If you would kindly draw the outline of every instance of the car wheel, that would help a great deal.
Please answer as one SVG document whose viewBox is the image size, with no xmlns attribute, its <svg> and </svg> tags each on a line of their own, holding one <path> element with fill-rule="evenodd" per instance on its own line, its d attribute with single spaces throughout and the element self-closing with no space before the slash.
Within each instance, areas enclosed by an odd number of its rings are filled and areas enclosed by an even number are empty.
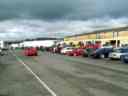
<svg viewBox="0 0 128 96">
<path fill-rule="evenodd" d="M 104 54 L 102 54 L 101 53 L 100 58 L 105 58 Z"/>
<path fill-rule="evenodd" d="M 86 54 L 81 55 L 84 57 L 88 57 L 88 55 Z"/>
<path fill-rule="evenodd" d="M 123 57 L 120 57 L 121 62 L 125 63 L 124 62 L 124 61 Z"/>
<path fill-rule="evenodd" d="M 113 58 L 109 58 L 111 60 L 115 60 Z"/>
<path fill-rule="evenodd" d="M 77 56 L 76 52 L 75 54 L 74 52 L 73 56 Z"/>
<path fill-rule="evenodd" d="M 107 54 L 105 54 L 105 58 L 108 58 L 109 55 Z"/>
<path fill-rule="evenodd" d="M 38 56 L 37 52 L 35 55 L 36 56 Z"/>
</svg>

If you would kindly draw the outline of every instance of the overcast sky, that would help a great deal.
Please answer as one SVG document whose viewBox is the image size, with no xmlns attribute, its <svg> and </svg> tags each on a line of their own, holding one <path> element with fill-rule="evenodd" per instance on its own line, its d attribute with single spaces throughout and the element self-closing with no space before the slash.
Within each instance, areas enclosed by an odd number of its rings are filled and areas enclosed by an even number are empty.
<svg viewBox="0 0 128 96">
<path fill-rule="evenodd" d="M 69 35 L 79 34 L 81 33 L 90 32 L 94 30 L 114 27 L 118 27 L 127 26 L 128 24 L 128 11 L 127 13 L 128 8 L 127 3 L 128 5 L 128 0 L 0 0 L 0 39 L 8 40 L 19 39 L 31 38 L 42 37 L 63 37 Z"/>
</svg>

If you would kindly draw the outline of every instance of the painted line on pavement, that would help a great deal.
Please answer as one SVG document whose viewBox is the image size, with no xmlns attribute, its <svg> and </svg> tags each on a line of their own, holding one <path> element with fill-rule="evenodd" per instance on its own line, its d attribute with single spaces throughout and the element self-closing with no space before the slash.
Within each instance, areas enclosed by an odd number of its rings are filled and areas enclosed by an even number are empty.
<svg viewBox="0 0 128 96">
<path fill-rule="evenodd" d="M 12 55 L 15 57 L 16 57 L 17 60 L 30 72 L 38 81 L 43 87 L 45 87 L 52 96 L 57 96 L 57 95 L 45 82 L 39 78 L 40 77 L 35 74 L 37 73 L 34 73 L 30 67 L 26 64 L 24 63 L 22 59 L 19 58 L 16 54 L 11 51 Z"/>
</svg>

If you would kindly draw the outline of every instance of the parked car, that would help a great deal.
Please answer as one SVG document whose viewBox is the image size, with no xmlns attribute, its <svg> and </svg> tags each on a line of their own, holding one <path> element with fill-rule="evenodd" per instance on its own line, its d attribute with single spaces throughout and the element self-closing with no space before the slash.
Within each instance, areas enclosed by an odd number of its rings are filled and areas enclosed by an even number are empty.
<svg viewBox="0 0 128 96">
<path fill-rule="evenodd" d="M 55 47 L 53 48 L 52 49 L 52 53 L 59 53 L 60 55 L 62 48 L 60 47 Z"/>
<path fill-rule="evenodd" d="M 128 63 L 128 54 L 124 54 L 126 55 L 121 55 L 121 61 L 124 63 Z"/>
<path fill-rule="evenodd" d="M 61 50 L 61 54 L 66 54 L 68 52 L 74 51 L 72 50 L 75 48 L 71 47 L 66 47 Z"/>
<path fill-rule="evenodd" d="M 44 47 L 40 47 L 39 51 L 40 50 L 41 51 L 45 51 L 45 48 Z"/>
<path fill-rule="evenodd" d="M 37 49 L 35 48 L 26 48 L 24 51 L 25 56 L 37 56 L 38 54 Z"/>
<path fill-rule="evenodd" d="M 128 52 L 128 48 L 115 48 L 111 54 L 110 52 L 109 58 L 112 59 L 121 59 L 121 56 L 127 54 Z"/>
<path fill-rule="evenodd" d="M 76 48 L 71 51 L 66 52 L 66 55 L 71 56 L 80 56 L 84 53 L 84 49 L 78 48 Z"/>
<path fill-rule="evenodd" d="M 0 50 L 0 54 L 2 57 L 3 53 L 3 50 L 1 48 Z"/>
<path fill-rule="evenodd" d="M 94 48 L 87 48 L 86 50 L 85 48 L 82 54 L 83 57 L 87 57 L 91 56 L 91 53 L 92 55 L 95 50 Z"/>
<path fill-rule="evenodd" d="M 95 50 L 91 55 L 93 58 L 108 58 L 109 54 L 113 51 L 113 48 L 109 47 L 111 48 L 100 48 Z"/>
</svg>

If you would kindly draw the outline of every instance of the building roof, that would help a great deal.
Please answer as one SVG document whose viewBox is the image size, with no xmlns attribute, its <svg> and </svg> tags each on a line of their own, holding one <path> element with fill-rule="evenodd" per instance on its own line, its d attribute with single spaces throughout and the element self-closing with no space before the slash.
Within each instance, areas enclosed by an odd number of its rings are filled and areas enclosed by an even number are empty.
<svg viewBox="0 0 128 96">
<path fill-rule="evenodd" d="M 124 26 L 126 27 L 121 27 L 108 29 L 98 30 L 91 32 L 84 33 L 80 34 L 78 34 L 71 36 L 66 36 L 69 37 L 81 36 L 84 35 L 91 34 L 104 32 L 115 32 L 124 31 L 128 30 L 128 26 Z"/>
</svg>

